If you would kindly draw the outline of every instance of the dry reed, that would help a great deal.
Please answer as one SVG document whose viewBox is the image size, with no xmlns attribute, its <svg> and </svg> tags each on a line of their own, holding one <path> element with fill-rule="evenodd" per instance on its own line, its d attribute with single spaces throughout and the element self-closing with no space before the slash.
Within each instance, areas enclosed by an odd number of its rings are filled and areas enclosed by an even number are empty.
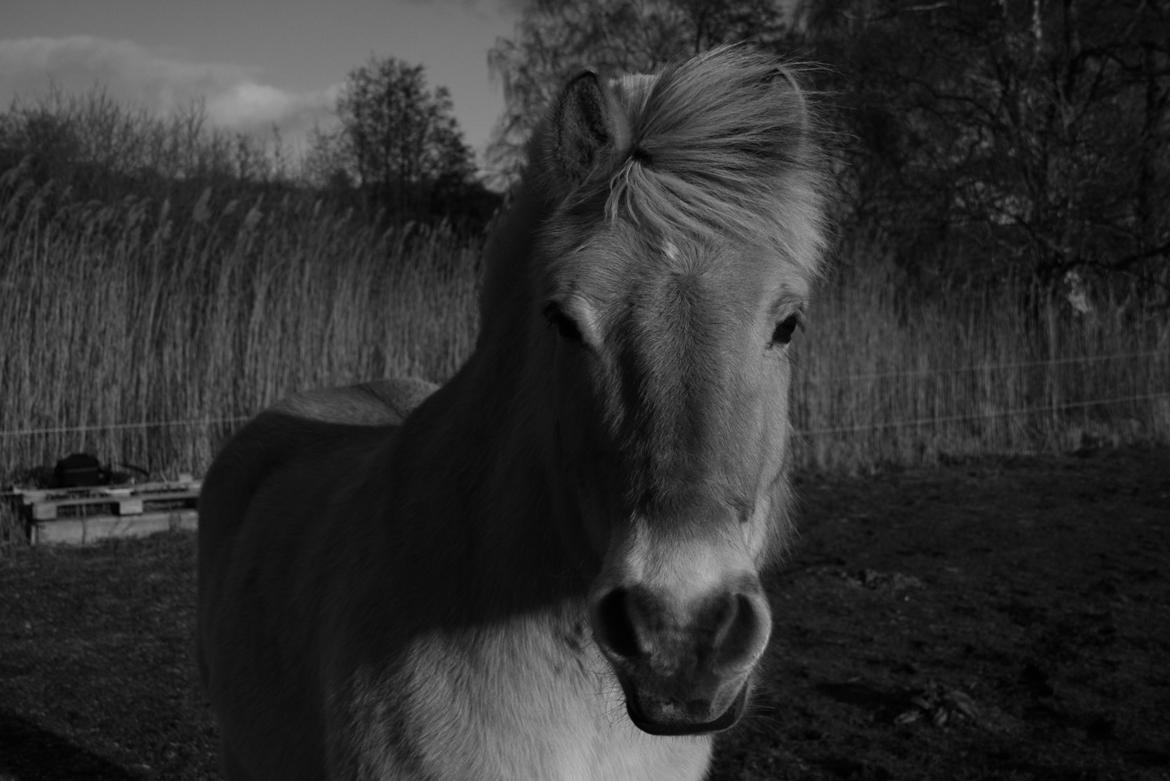
<svg viewBox="0 0 1170 781">
<path fill-rule="evenodd" d="M 170 202 L 128 199 L 118 205 L 72 203 L 49 185 L 34 188 L 16 171 L 0 181 L 0 480 L 73 451 L 91 451 L 107 462 L 139 464 L 155 474 L 203 471 L 221 441 L 246 417 L 292 391 L 371 378 L 410 375 L 441 381 L 450 376 L 472 347 L 476 324 L 476 247 L 441 229 L 378 229 L 295 197 L 272 203 L 221 202 L 208 191 L 188 213 L 173 213 Z M 1093 301 L 1091 313 L 1077 313 L 1063 296 L 1023 279 L 1005 279 L 985 287 L 943 286 L 933 299 L 913 298 L 885 260 L 861 262 L 862 247 L 818 296 L 810 327 L 793 348 L 797 371 L 792 395 L 797 464 L 824 469 L 864 470 L 883 465 L 910 465 L 969 455 L 1045 451 L 1170 438 L 1170 328 L 1166 312 L 1146 305 L 1142 290 L 1110 286 Z"/>
<path fill-rule="evenodd" d="M 0 185 L 0 196 L 10 196 L 0 227 L 0 445 L 0 479 L 74 451 L 90 451 L 111 462 L 137 464 L 156 474 L 203 471 L 221 440 L 244 418 L 292 391 L 400 374 L 440 380 L 450 375 L 470 349 L 475 331 L 474 249 L 443 229 L 403 228 L 381 232 L 345 215 L 330 214 L 310 204 L 228 203 L 216 209 L 203 197 L 192 214 L 172 214 L 168 203 L 132 202 L 116 207 L 77 204 L 45 212 L 49 186 L 19 194 Z"/>
</svg>

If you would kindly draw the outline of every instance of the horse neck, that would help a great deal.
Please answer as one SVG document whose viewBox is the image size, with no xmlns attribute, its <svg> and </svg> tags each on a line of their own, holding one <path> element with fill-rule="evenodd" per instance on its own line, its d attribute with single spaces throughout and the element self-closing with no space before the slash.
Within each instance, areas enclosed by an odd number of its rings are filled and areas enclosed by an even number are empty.
<svg viewBox="0 0 1170 781">
<path fill-rule="evenodd" d="M 558 614 L 584 599 L 587 587 L 575 553 L 557 530 L 556 509 L 539 445 L 541 373 L 527 373 L 526 356 L 531 344 L 527 275 L 531 249 L 531 229 L 526 226 L 521 202 L 496 232 L 507 240 L 489 243 L 488 276 L 485 281 L 480 335 L 475 352 L 452 380 L 440 389 L 405 423 L 396 450 L 396 471 L 406 470 L 427 476 L 427 480 L 403 480 L 407 494 L 397 504 L 427 509 L 427 529 L 419 534 L 444 535 L 443 565 L 456 567 L 465 574 L 466 595 L 480 610 L 512 612 L 546 608 Z"/>
</svg>

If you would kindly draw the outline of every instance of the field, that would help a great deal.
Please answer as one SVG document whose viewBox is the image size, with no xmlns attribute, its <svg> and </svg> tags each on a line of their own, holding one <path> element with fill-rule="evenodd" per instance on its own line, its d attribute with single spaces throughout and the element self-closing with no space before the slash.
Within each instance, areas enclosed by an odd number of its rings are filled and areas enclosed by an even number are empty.
<svg viewBox="0 0 1170 781">
<path fill-rule="evenodd" d="M 923 779 L 1116 779 L 1122 781 L 1165 779 L 1170 773 L 1170 470 L 1170 448 L 1083 450 L 1082 455 L 970 460 L 930 470 L 890 470 L 866 477 L 802 477 L 801 538 L 771 583 L 776 621 L 770 664 L 752 717 L 720 741 L 713 779 Z M 195 683 L 191 647 L 194 606 L 194 536 L 165 535 L 77 550 L 9 548 L 0 563 L 0 780 L 214 778 L 216 730 Z"/>
<path fill-rule="evenodd" d="M 1170 288 L 1170 272 L 1041 280 L 1013 273 L 908 279 L 909 268 L 930 276 L 931 258 L 903 262 L 880 244 L 853 239 L 841 243 L 792 349 L 794 458 L 801 471 L 803 536 L 773 584 L 777 625 L 769 673 L 751 719 L 720 741 L 714 779 L 1142 779 L 1170 775 L 1170 686 L 1164 660 L 1170 656 L 1170 320 L 1158 292 Z M 160 477 L 203 473 L 220 444 L 243 420 L 292 391 L 391 376 L 448 379 L 475 345 L 480 240 L 437 226 L 376 227 L 294 191 L 244 198 L 210 188 L 129 196 L 118 202 L 77 201 L 59 181 L 37 181 L 18 165 L 0 179 L 0 487 L 77 450 Z M 180 534 L 79 550 L 28 549 L 11 515 L 0 513 L 0 779 L 207 778 L 215 775 L 216 730 L 193 679 L 194 537 Z"/>
</svg>

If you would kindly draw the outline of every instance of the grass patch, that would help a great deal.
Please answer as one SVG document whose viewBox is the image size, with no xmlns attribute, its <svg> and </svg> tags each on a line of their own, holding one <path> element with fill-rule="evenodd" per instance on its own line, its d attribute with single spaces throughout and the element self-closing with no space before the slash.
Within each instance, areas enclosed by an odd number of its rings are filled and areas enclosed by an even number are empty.
<svg viewBox="0 0 1170 781">
<path fill-rule="evenodd" d="M 1009 778 L 1164 779 L 1169 769 L 1166 657 L 1170 654 L 1170 563 L 1165 512 L 1170 500 L 1170 449 L 1105 451 L 1093 456 L 972 460 L 961 465 L 859 478 L 807 476 L 799 481 L 801 534 L 784 566 L 770 584 L 776 623 L 769 658 L 750 719 L 718 742 L 713 781 L 829 781 L 843 777 L 973 781 Z M 193 652 L 195 601 L 195 537 L 182 533 L 76 549 L 16 548 L 0 560 L 0 779 L 217 778 L 217 731 L 197 683 Z"/>
</svg>

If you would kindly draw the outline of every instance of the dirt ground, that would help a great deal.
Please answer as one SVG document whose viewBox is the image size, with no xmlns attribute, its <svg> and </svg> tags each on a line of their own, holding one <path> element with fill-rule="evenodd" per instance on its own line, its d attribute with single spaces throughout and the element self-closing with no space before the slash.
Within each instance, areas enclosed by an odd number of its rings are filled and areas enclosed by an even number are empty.
<svg viewBox="0 0 1170 781">
<path fill-rule="evenodd" d="M 984 460 L 920 472 L 888 473 L 866 478 L 800 480 L 802 536 L 772 583 L 776 621 L 770 664 L 750 719 L 720 740 L 712 779 L 1078 779 L 1170 779 L 1170 449 L 1101 451 L 1077 457 Z M 9 549 L 0 555 L 0 780 L 65 779 L 214 778 L 216 730 L 195 684 L 191 648 L 194 607 L 194 536 L 168 535 L 80 550 Z"/>
</svg>

